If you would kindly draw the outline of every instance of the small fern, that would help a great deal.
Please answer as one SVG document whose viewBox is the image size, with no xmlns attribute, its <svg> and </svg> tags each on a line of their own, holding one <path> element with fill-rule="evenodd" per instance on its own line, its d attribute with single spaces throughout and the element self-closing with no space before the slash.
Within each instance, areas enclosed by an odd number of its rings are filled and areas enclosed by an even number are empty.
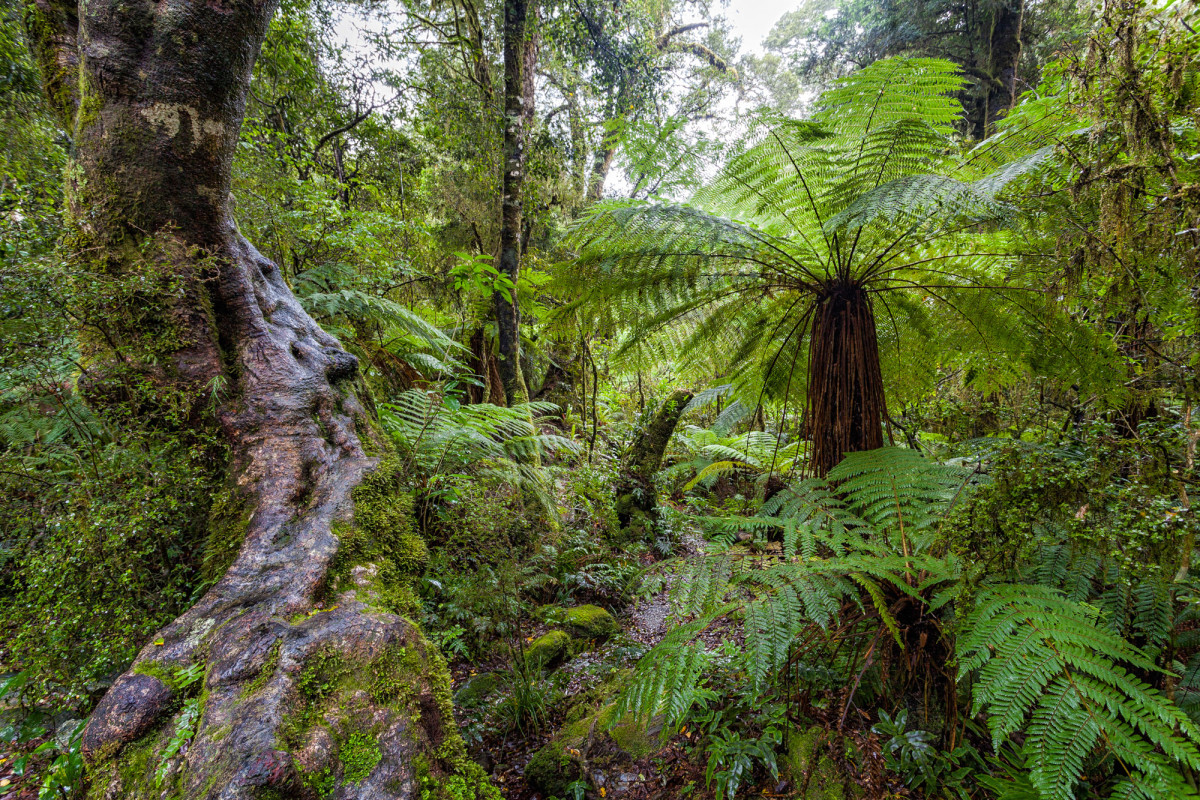
<svg viewBox="0 0 1200 800">
<path fill-rule="evenodd" d="M 844 480 L 839 486 L 814 478 L 789 486 L 766 502 L 756 517 L 703 518 L 700 522 L 728 541 L 736 531 L 783 531 L 783 547 L 778 557 L 756 557 L 741 550 L 725 550 L 681 566 L 673 597 L 677 617 L 682 624 L 646 656 L 620 708 L 642 718 L 664 713 L 671 724 L 680 724 L 691 705 L 701 673 L 693 668 L 704 660 L 700 634 L 727 620 L 740 619 L 744 649 L 739 657 L 756 691 L 765 691 L 796 654 L 797 641 L 825 642 L 862 623 L 884 631 L 897 648 L 904 648 L 903 632 L 893 609 L 903 597 L 934 612 L 949 600 L 960 573 L 956 560 L 920 553 L 905 545 L 913 531 L 929 527 L 952 508 L 971 472 L 924 460 L 914 453 L 889 448 L 852 455 L 831 479 Z"/>
</svg>

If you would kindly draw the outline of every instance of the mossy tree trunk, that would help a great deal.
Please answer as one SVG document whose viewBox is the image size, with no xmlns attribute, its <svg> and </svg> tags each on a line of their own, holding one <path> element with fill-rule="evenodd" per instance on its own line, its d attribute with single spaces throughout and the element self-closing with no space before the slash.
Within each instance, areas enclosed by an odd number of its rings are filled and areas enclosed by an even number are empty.
<svg viewBox="0 0 1200 800">
<path fill-rule="evenodd" d="M 511 282 L 511 288 L 495 291 L 493 298 L 496 316 L 500 374 L 508 407 L 529 401 L 529 395 L 521 364 L 520 332 L 521 318 L 517 287 L 520 277 L 523 235 L 523 193 L 526 163 L 525 149 L 534 111 L 534 83 L 537 49 L 533 21 L 535 0 L 504 0 L 504 70 L 505 74 L 502 195 L 500 239 L 498 271 Z"/>
<path fill-rule="evenodd" d="M 304 796 L 320 781 L 338 797 L 419 797 L 418 755 L 438 749 L 443 762 L 460 758 L 436 652 L 427 650 L 418 630 L 400 616 L 379 612 L 376 593 L 337 594 L 330 572 L 339 554 L 339 531 L 361 530 L 352 493 L 377 464 L 362 448 L 369 418 L 354 389 L 358 362 L 305 313 L 273 264 L 237 232 L 230 195 L 231 168 L 254 62 L 276 4 L 266 1 L 32 0 L 27 13 L 29 41 L 44 74 L 47 94 L 74 144 L 66 179 L 73 230 L 66 240 L 81 267 L 121 288 L 81 332 L 84 370 L 80 388 L 92 404 L 133 417 L 139 424 L 185 431 L 206 430 L 229 445 L 228 490 L 215 504 L 211 535 L 233 560 L 199 602 L 149 643 L 98 704 L 83 736 L 93 796 L 129 798 L 166 795 L 190 798 Z M 355 693 L 353 719 L 307 728 L 289 721 L 383 659 L 419 661 L 404 692 L 366 688 Z M 314 694 L 314 670 L 335 661 L 344 666 Z M 166 747 L 174 731 L 191 732 L 187 748 Z M 399 488 L 394 472 L 384 476 L 383 489 Z M 375 530 L 367 536 L 384 538 L 402 531 Z M 444 769 L 431 755 L 427 769 Z"/>
<path fill-rule="evenodd" d="M 615 491 L 617 517 L 623 529 L 640 536 L 648 533 L 657 516 L 657 498 L 653 476 L 659 471 L 666 449 L 687 404 L 692 398 L 692 392 L 677 389 L 663 403 L 649 422 L 635 434 L 633 441 L 623 458 Z"/>
</svg>

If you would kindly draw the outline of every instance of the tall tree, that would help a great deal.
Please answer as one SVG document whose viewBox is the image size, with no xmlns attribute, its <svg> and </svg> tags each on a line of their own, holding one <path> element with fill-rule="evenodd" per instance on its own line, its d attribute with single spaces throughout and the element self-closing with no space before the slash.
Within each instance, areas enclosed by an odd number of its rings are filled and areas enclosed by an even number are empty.
<svg viewBox="0 0 1200 800">
<path fill-rule="evenodd" d="M 536 0 L 504 0 L 504 121 L 499 270 L 508 285 L 498 287 L 494 293 L 500 373 L 507 403 L 509 406 L 529 400 L 521 365 L 520 329 L 521 315 L 517 290 L 523 251 L 523 206 L 522 197 L 525 178 L 528 132 L 534 115 L 534 83 L 537 50 L 536 33 L 531 21 Z"/>
<path fill-rule="evenodd" d="M 325 768 L 339 784 L 348 780 L 333 747 L 312 745 L 310 733 L 343 740 L 370 721 L 372 766 L 343 797 L 400 797 L 414 794 L 413 755 L 427 749 L 435 771 L 467 768 L 444 697 L 444 667 L 410 622 L 381 610 L 379 596 L 345 579 L 356 560 L 345 536 L 356 529 L 377 544 L 420 559 L 393 497 L 398 475 L 363 452 L 371 421 L 356 386 L 357 362 L 302 309 L 275 265 L 238 233 L 230 194 L 231 170 L 255 59 L 276 6 L 274 2 L 179 3 L 37 0 L 28 6 L 27 30 L 50 100 L 74 144 L 67 174 L 71 231 L 66 241 L 81 268 L 114 287 L 111 299 L 92 309 L 97 322 L 81 342 L 85 370 L 79 385 L 93 406 L 158 429 L 207 430 L 226 441 L 229 454 L 227 489 L 215 505 L 209 533 L 237 557 L 203 597 L 147 646 L 97 705 L 82 739 L 99 795 L 139 798 L 170 792 L 191 798 L 247 798 L 291 790 Z M 360 718 L 334 710 L 349 677 L 387 673 L 390 681 L 360 693 Z M 416 723 L 399 694 L 423 699 Z M 320 614 L 328 591 L 346 590 Z M 170 744 L 186 730 L 191 745 Z"/>
</svg>

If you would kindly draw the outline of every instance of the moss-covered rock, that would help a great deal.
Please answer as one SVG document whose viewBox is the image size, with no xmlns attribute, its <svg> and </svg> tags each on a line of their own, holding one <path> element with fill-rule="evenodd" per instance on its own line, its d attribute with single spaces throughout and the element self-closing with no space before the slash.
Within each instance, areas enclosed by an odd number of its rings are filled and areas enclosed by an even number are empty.
<svg viewBox="0 0 1200 800">
<path fill-rule="evenodd" d="M 796 787 L 803 787 L 805 797 L 811 800 L 849 800 L 862 797 L 863 793 L 851 775 L 831 757 L 829 749 L 831 736 L 842 738 L 818 726 L 813 726 L 806 730 L 790 730 L 787 736 L 786 754 L 781 764 L 781 772 Z"/>
<path fill-rule="evenodd" d="M 524 775 L 529 786 L 544 796 L 567 797 L 569 784 L 582 777 L 582 768 L 578 760 L 568 753 L 561 742 L 553 741 L 536 752 L 525 767 Z"/>
<path fill-rule="evenodd" d="M 563 616 L 564 623 L 573 636 L 583 639 L 605 641 L 620 632 L 620 627 L 616 620 L 607 610 L 595 605 L 583 605 L 567 610 Z"/>
<path fill-rule="evenodd" d="M 617 776 L 633 771 L 636 762 L 654 753 L 661 745 L 661 717 L 648 727 L 631 720 L 618 718 L 614 697 L 628 681 L 630 671 L 622 670 L 613 673 L 603 682 L 576 696 L 567 712 L 563 726 L 556 732 L 549 743 L 536 753 L 524 771 L 529 785 L 546 796 L 564 797 L 567 785 L 583 776 L 583 766 L 586 762 L 589 774 L 597 772 L 609 775 L 615 787 Z"/>
<path fill-rule="evenodd" d="M 533 641 L 526 649 L 525 658 L 530 667 L 537 669 L 547 669 L 563 661 L 570 651 L 571 638 L 566 632 L 554 630 L 547 633 Z"/>
<path fill-rule="evenodd" d="M 473 677 L 464 683 L 455 693 L 455 700 L 458 705 L 464 707 L 474 707 L 479 705 L 485 698 L 496 690 L 502 681 L 497 673 L 485 673 Z"/>
</svg>

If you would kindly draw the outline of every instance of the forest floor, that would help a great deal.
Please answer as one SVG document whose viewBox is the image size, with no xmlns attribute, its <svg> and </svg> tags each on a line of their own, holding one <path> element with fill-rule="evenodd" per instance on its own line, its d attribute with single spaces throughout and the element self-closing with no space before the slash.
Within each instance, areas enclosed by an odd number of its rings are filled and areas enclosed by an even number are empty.
<svg viewBox="0 0 1200 800">
<path fill-rule="evenodd" d="M 532 730 L 479 737 L 472 742 L 472 755 L 489 770 L 504 796 L 513 800 L 533 800 L 547 796 L 527 779 L 526 770 L 539 751 L 565 740 L 565 749 L 582 768 L 581 776 L 590 786 L 589 796 L 602 789 L 601 797 L 617 797 L 632 800 L 660 800 L 693 796 L 705 787 L 705 764 L 696 747 L 696 735 L 686 729 L 664 740 L 652 724 L 650 752 L 634 754 L 624 751 L 595 724 L 583 744 L 571 748 L 570 722 L 579 716 L 577 709 L 601 706 L 611 701 L 624 685 L 610 686 L 599 676 L 616 674 L 620 681 L 627 677 L 639 655 L 659 643 L 670 630 L 672 611 L 671 591 L 677 578 L 677 569 L 655 570 L 655 559 L 646 556 L 647 574 L 657 575 L 652 592 L 639 597 L 615 614 L 622 630 L 605 643 L 594 643 L 561 664 L 550 677 L 560 688 L 541 725 Z M 494 663 L 471 663 L 464 661 L 451 665 L 456 691 L 489 669 L 504 670 L 503 659 L 497 658 Z M 705 554 L 705 541 L 693 530 L 681 535 L 671 564 L 678 566 Z M 456 714 L 469 739 L 489 709 L 456 705 Z M 736 632 L 719 627 L 704 634 L 711 647 Z M 527 641 L 533 643 L 556 627 L 545 623 L 528 633 Z M 772 782 L 772 786 L 762 788 L 762 797 L 776 796 L 771 789 L 784 790 L 787 783 Z"/>
</svg>

